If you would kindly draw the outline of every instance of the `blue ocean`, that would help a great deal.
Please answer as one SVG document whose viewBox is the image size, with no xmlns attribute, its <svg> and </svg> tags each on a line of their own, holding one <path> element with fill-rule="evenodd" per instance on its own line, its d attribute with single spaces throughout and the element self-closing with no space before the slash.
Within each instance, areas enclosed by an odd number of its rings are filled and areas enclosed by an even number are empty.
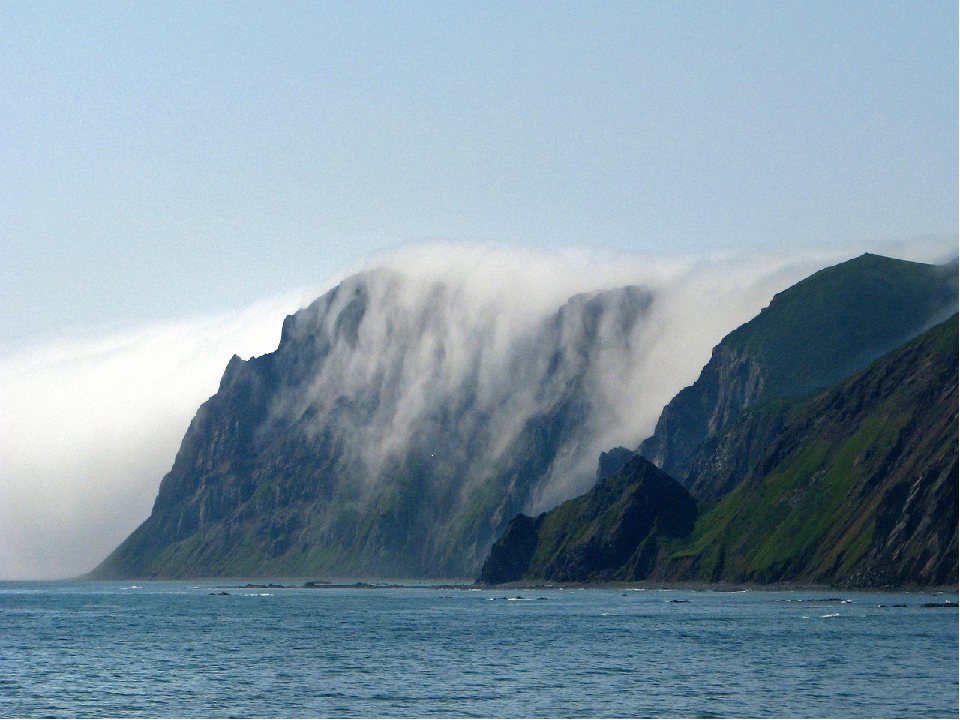
<svg viewBox="0 0 960 720">
<path fill-rule="evenodd" d="M 958 609 L 923 605 L 957 601 L 957 594 L 892 593 L 579 589 L 489 590 L 443 587 L 252 588 L 224 582 L 0 583 L 0 715 L 7 717 L 478 717 L 958 717 Z"/>
</svg>

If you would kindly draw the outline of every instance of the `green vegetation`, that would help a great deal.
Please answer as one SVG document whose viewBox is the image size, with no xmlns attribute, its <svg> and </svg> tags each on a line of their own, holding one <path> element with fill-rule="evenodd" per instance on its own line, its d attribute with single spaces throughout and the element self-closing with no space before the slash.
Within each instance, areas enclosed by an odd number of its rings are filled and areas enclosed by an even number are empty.
<svg viewBox="0 0 960 720">
<path fill-rule="evenodd" d="M 763 387 L 757 400 L 801 394 L 833 384 L 956 311 L 957 301 L 957 265 L 934 266 L 866 254 L 847 262 L 824 269 L 777 295 L 757 317 L 729 334 L 722 342 L 736 350 L 743 350 L 759 358 L 764 371 Z"/>
<path fill-rule="evenodd" d="M 958 462 L 957 315 L 826 391 L 790 402 L 779 401 L 744 414 L 726 433 L 727 438 L 745 437 L 740 428 L 755 425 L 757 417 L 776 416 L 778 428 L 758 454 L 755 446 L 745 442 L 742 452 L 752 457 L 751 469 L 733 491 L 697 510 L 691 497 L 650 493 L 651 483 L 666 488 L 672 480 L 640 457 L 584 496 L 567 502 L 532 523 L 514 520 L 527 534 L 509 532 L 495 545 L 479 580 L 486 583 L 513 580 L 679 580 L 771 583 L 785 581 L 874 587 L 957 583 Z M 682 508 L 690 524 L 684 533 L 661 520 Z M 511 546 L 519 538 L 528 548 L 524 564 Z M 736 448 L 727 441 L 723 451 L 732 454 Z"/>
<path fill-rule="evenodd" d="M 957 311 L 957 265 L 932 266 L 866 254 L 842 264 L 826 268 L 778 294 L 760 314 L 722 339 L 695 384 L 683 390 L 665 407 L 652 437 L 643 442 L 639 452 L 690 488 L 694 465 L 703 464 L 696 454 L 708 440 L 736 420 L 749 406 L 779 398 L 793 397 L 830 386 L 941 321 Z M 707 484 L 705 497 L 716 496 L 717 489 L 729 490 L 724 479 Z"/>
</svg>

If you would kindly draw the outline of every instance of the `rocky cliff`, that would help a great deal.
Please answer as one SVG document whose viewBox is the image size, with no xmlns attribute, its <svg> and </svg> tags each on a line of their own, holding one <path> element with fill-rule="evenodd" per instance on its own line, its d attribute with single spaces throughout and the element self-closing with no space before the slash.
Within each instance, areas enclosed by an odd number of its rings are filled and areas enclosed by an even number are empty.
<svg viewBox="0 0 960 720">
<path fill-rule="evenodd" d="M 752 582 L 790 581 L 864 587 L 956 585 L 958 576 L 958 336 L 957 315 L 825 391 L 789 402 L 774 402 L 743 415 L 726 429 L 712 449 L 731 467 L 744 469 L 745 476 L 719 502 L 695 504 L 693 498 L 666 476 L 634 461 L 587 494 L 537 518 L 516 518 L 494 548 L 480 576 L 480 581 L 641 579 Z M 671 491 L 644 491 L 649 485 Z"/>
<path fill-rule="evenodd" d="M 572 497 L 592 485 L 598 449 L 592 434 L 612 422 L 605 392 L 636 352 L 630 343 L 651 302 L 651 294 L 637 287 L 574 296 L 560 308 L 535 319 L 509 326 L 504 309 L 465 301 L 457 288 L 436 282 L 415 281 L 391 272 L 370 272 L 350 279 L 285 321 L 277 351 L 248 361 L 231 359 L 217 393 L 199 409 L 186 434 L 171 471 L 163 479 L 150 517 L 90 575 L 95 578 L 299 575 L 453 577 L 475 573 L 494 539 L 517 512 L 534 510 L 544 497 Z"/>
<path fill-rule="evenodd" d="M 690 462 L 699 447 L 740 416 L 745 409 L 761 401 L 793 396 L 829 386 L 939 322 L 957 310 L 957 263 L 941 266 L 924 265 L 867 254 L 823 270 L 778 294 L 757 317 L 729 334 L 719 344 L 696 382 L 679 393 L 664 409 L 653 434 L 637 451 L 689 487 Z"/>
</svg>

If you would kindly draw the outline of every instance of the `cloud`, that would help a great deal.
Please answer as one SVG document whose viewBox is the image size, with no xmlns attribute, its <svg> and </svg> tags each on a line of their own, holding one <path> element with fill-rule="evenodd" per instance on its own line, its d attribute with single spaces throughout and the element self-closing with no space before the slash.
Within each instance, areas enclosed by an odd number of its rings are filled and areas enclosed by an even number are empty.
<svg viewBox="0 0 960 720">
<path fill-rule="evenodd" d="M 24 349 L 0 358 L 0 578 L 28 579 L 73 576 L 91 569 L 149 514 L 160 478 L 171 466 L 182 436 L 199 404 L 215 392 L 224 367 L 232 354 L 256 355 L 276 348 L 282 318 L 303 303 L 299 294 L 257 304 L 242 311 L 147 326 L 124 332 L 110 332 L 98 337 L 63 339 Z"/>
<path fill-rule="evenodd" d="M 312 385 L 312 400 L 335 387 L 373 387 L 387 367 L 398 389 L 390 401 L 390 412 L 357 429 L 359 443 L 381 460 L 411 439 L 403 434 L 449 394 L 473 382 L 478 402 L 497 412 L 505 438 L 536 409 L 537 391 L 517 363 L 523 356 L 518 342 L 541 331 L 543 323 L 575 293 L 639 285 L 654 298 L 622 347 L 616 346 L 614 330 L 606 329 L 592 378 L 600 411 L 582 445 L 538 502 L 544 507 L 563 499 L 590 479 L 599 451 L 618 445 L 634 447 L 651 432 L 664 403 L 696 377 L 715 344 L 730 330 L 754 316 L 776 293 L 818 269 L 870 249 L 920 260 L 943 260 L 956 253 L 954 240 L 930 240 L 898 248 L 829 247 L 766 254 L 655 258 L 568 248 L 550 252 L 468 243 L 416 244 L 366 259 L 364 268 L 385 268 L 373 297 L 383 324 L 366 326 L 358 340 L 362 353 Z M 149 515 L 161 477 L 169 470 L 185 430 L 200 403 L 215 392 L 229 357 L 259 355 L 276 349 L 283 317 L 306 303 L 302 292 L 233 312 L 49 342 L 16 350 L 0 357 L 0 579 L 27 579 L 75 576 L 92 568 Z M 292 399 L 282 412 L 299 412 L 308 398 Z M 405 279 L 391 284 L 390 275 Z"/>
</svg>

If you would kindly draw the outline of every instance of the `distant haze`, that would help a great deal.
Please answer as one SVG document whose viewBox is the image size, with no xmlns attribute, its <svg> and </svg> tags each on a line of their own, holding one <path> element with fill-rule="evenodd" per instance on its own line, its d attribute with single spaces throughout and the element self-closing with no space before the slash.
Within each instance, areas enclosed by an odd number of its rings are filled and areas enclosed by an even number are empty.
<svg viewBox="0 0 960 720">
<path fill-rule="evenodd" d="M 214 392 L 230 355 L 255 356 L 275 349 L 283 317 L 312 299 L 302 293 L 253 305 L 245 310 L 49 342 L 0 357 L 0 578 L 21 579 L 74 576 L 92 568 L 148 515 L 161 477 L 169 469 L 187 425 L 200 403 Z M 597 432 L 599 447 L 634 446 L 650 432 L 663 405 L 683 386 L 692 382 L 722 336 L 757 313 L 774 294 L 822 267 L 850 258 L 867 248 L 810 248 L 789 253 L 659 258 L 573 249 L 555 252 L 526 250 L 489 245 L 434 243 L 408 246 L 370 259 L 357 267 L 384 267 L 414 279 L 441 280 L 460 293 L 457 311 L 465 314 L 459 341 L 463 348 L 479 340 L 470 337 L 471 309 L 495 308 L 506 319 L 502 331 L 510 333 L 555 310 L 575 293 L 635 284 L 651 291 L 654 301 L 638 335 L 631 365 L 601 380 L 611 421 Z M 916 260 L 944 261 L 957 251 L 955 239 L 871 250 Z"/>
</svg>

